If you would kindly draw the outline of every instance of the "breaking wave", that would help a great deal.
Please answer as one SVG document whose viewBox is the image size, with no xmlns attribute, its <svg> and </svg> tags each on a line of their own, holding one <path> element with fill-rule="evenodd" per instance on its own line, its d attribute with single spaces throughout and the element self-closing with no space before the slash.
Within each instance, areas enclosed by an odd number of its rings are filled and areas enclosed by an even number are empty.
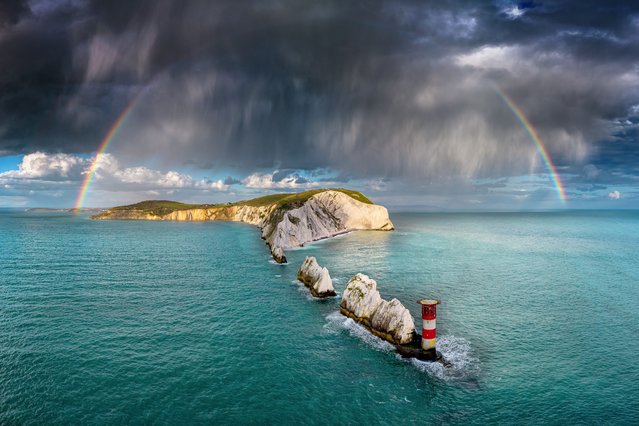
<svg viewBox="0 0 639 426">
<path fill-rule="evenodd" d="M 341 297 L 340 293 L 336 291 L 336 295 L 334 296 L 322 298 L 315 298 L 307 287 L 299 280 L 296 279 L 291 281 L 292 284 L 296 284 L 299 292 L 305 296 L 307 300 L 314 301 L 320 301 L 331 300 L 336 299 Z"/>
<path fill-rule="evenodd" d="M 475 377 L 479 371 L 479 360 L 473 356 L 472 349 L 470 342 L 464 338 L 452 336 L 439 336 L 437 343 L 437 350 L 442 356 L 442 362 L 427 362 L 414 359 L 405 359 L 396 353 L 397 359 L 411 364 L 420 371 L 442 380 L 465 380 Z M 374 335 L 352 319 L 344 316 L 337 310 L 325 316 L 327 321 L 323 328 L 330 334 L 337 334 L 345 330 L 351 335 L 359 339 L 376 350 L 390 353 L 395 351 L 395 347 L 386 341 Z"/>
<path fill-rule="evenodd" d="M 460 379 L 467 379 L 476 376 L 479 371 L 479 360 L 473 356 L 471 345 L 469 341 L 461 337 L 445 335 L 437 338 L 436 350 L 442 355 L 442 362 L 426 362 L 415 359 L 408 360 L 419 370 L 425 372 L 432 376 L 443 380 Z"/>
<path fill-rule="evenodd" d="M 348 331 L 350 335 L 356 337 L 375 349 L 384 352 L 391 352 L 395 350 L 394 346 L 369 332 L 366 328 L 357 323 L 352 319 L 344 316 L 338 311 L 334 311 L 326 316 L 327 323 L 324 325 L 324 329 L 331 334 L 337 334 L 342 330 Z"/>
</svg>

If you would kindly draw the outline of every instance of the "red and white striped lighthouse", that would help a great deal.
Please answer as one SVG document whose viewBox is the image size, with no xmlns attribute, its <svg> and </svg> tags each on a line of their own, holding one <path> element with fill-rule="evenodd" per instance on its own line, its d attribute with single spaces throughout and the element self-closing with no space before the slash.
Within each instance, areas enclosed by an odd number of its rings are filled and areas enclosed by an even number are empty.
<svg viewBox="0 0 639 426">
<path fill-rule="evenodd" d="M 436 346 L 436 305 L 440 303 L 438 300 L 422 299 L 418 303 L 422 305 L 422 333 L 421 348 L 424 350 L 434 350 Z"/>
</svg>

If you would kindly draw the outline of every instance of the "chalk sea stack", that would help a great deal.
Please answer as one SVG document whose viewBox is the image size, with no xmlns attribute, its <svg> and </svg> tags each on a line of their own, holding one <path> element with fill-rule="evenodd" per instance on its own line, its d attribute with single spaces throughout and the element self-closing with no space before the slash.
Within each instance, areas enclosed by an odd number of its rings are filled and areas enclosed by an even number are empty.
<svg viewBox="0 0 639 426">
<path fill-rule="evenodd" d="M 185 204 L 171 201 L 153 200 L 126 206 L 114 207 L 92 217 L 98 220 L 120 219 L 127 220 L 213 221 L 220 220 L 244 222 L 258 226 L 271 251 L 274 260 L 279 263 L 287 262 L 284 250 L 301 246 L 306 243 L 335 236 L 347 232 L 357 230 L 376 230 L 389 231 L 394 229 L 386 208 L 372 203 L 368 198 L 359 192 L 342 189 L 320 189 L 297 193 L 275 194 L 250 200 L 223 204 Z"/>
<path fill-rule="evenodd" d="M 417 338 L 413 318 L 409 311 L 395 298 L 389 301 L 383 299 L 377 289 L 376 281 L 363 274 L 359 273 L 350 279 L 343 293 L 340 305 L 340 312 L 363 325 L 373 333 L 394 345 L 406 345 L 414 343 Z"/>
<path fill-rule="evenodd" d="M 275 261 L 280 264 L 288 262 L 287 261 L 287 259 L 282 248 L 278 246 L 274 246 L 276 247 L 271 247 L 271 253 Z"/>
<path fill-rule="evenodd" d="M 306 258 L 300 267 L 297 274 L 297 278 L 308 287 L 313 296 L 319 298 L 331 297 L 336 295 L 328 269 L 319 265 L 315 257 L 311 256 Z"/>
</svg>

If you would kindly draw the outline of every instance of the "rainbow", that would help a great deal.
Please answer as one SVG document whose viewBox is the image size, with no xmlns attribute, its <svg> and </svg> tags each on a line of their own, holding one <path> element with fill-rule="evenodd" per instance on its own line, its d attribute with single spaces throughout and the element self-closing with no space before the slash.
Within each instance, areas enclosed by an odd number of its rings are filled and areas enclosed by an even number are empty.
<svg viewBox="0 0 639 426">
<path fill-rule="evenodd" d="M 523 112 L 506 93 L 497 87 L 496 91 L 516 116 L 528 133 L 535 144 L 550 173 L 558 194 L 561 201 L 565 203 L 567 198 L 564 186 L 558 173 L 547 150 L 543 144 L 537 132 Z"/>
<path fill-rule="evenodd" d="M 81 209 L 85 200 L 90 184 L 95 174 L 99 160 L 106 150 L 136 105 L 144 91 L 140 91 L 129 103 L 124 109 L 113 124 L 103 139 L 89 168 L 85 173 L 85 177 L 82 184 L 76 200 L 74 208 L 77 210 Z M 560 199 L 562 202 L 566 202 L 567 198 L 564 186 L 547 150 L 543 144 L 537 132 L 523 112 L 505 92 L 496 86 L 496 91 L 522 124 L 535 144 L 550 173 Z"/>
<path fill-rule="evenodd" d="M 95 174 L 100 159 L 114 138 L 118 131 L 122 126 L 142 95 L 142 90 L 129 103 L 124 109 L 113 124 L 103 139 L 89 168 L 85 173 L 85 176 L 76 200 L 74 207 L 76 212 L 81 209 L 85 200 L 89 186 Z"/>
</svg>

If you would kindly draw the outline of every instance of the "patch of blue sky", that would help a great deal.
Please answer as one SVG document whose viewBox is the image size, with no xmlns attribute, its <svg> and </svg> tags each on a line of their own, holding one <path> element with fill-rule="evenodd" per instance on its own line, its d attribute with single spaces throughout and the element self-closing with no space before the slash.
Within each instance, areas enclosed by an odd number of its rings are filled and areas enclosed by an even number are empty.
<svg viewBox="0 0 639 426">
<path fill-rule="evenodd" d="M 23 156 L 21 155 L 13 155 L 9 156 L 0 156 L 0 173 L 5 172 L 11 170 L 17 170 L 19 164 L 22 160 Z"/>
</svg>

